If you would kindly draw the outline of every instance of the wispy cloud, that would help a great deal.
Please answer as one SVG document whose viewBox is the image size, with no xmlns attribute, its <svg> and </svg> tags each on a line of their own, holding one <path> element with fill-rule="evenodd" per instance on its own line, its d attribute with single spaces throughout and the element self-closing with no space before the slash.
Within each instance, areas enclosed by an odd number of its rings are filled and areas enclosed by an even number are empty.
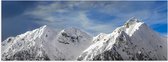
<svg viewBox="0 0 168 62">
<path fill-rule="evenodd" d="M 42 24 L 42 25 L 45 24 L 49 25 L 58 29 L 62 29 L 68 27 L 76 27 L 81 28 L 87 31 L 97 34 L 101 32 L 109 33 L 117 27 L 121 25 L 128 19 L 134 16 L 139 18 L 140 19 L 145 20 L 143 21 L 150 25 L 161 23 L 166 23 L 166 19 L 167 15 L 164 14 L 164 12 L 166 4 L 159 4 L 155 2 L 128 2 L 130 1 L 124 2 L 113 1 L 91 2 L 92 1 L 84 2 L 85 1 L 78 2 L 74 1 L 70 2 L 63 1 L 61 2 L 39 2 L 37 6 L 33 10 L 29 11 L 25 11 L 24 15 L 29 15 L 33 17 L 37 23 Z M 93 12 L 102 13 L 100 14 L 95 14 L 91 16 L 97 16 L 102 17 L 101 14 L 106 14 L 105 17 L 100 20 L 94 19 L 94 18 L 89 16 L 89 14 L 93 14 Z M 109 16 L 113 16 L 112 18 L 108 19 L 104 18 Z M 105 22 L 103 23 L 98 23 L 100 22 Z"/>
</svg>

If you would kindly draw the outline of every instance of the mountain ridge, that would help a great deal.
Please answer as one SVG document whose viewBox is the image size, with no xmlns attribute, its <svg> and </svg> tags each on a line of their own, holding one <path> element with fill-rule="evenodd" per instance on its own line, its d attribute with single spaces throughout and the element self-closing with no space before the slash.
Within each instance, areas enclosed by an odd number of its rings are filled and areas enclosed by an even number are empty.
<svg viewBox="0 0 168 62">
<path fill-rule="evenodd" d="M 78 55 L 80 51 L 81 51 L 87 47 L 87 46 L 84 46 L 88 44 L 91 42 L 85 42 L 84 44 L 84 41 L 91 41 L 91 37 L 87 34 L 77 29 L 72 28 L 68 29 L 65 29 L 61 31 L 57 32 L 56 32 L 45 25 L 41 27 L 31 31 L 26 32 L 23 34 L 19 35 L 15 37 L 12 38 L 15 38 L 8 43 L 5 43 L 9 41 L 10 40 L 7 40 L 3 42 L 4 46 L 2 46 L 2 50 L 4 49 L 6 50 L 2 51 L 2 60 L 70 60 L 74 59 L 76 55 Z M 72 51 L 76 51 L 75 50 L 78 50 L 75 53 Z M 69 53 L 69 55 L 65 55 Z M 83 45 L 80 44 L 83 43 Z M 72 34 L 75 33 L 77 34 Z M 21 45 L 23 46 L 18 46 Z M 19 56 L 22 55 L 24 56 Z M 74 50 L 72 49 L 74 48 Z M 71 48 L 72 50 L 70 50 Z M 72 57 L 73 55 L 74 57 Z M 80 45 L 77 45 L 78 44 Z M 79 47 L 76 47 L 77 46 Z M 38 51 L 35 51 L 36 50 Z"/>
<path fill-rule="evenodd" d="M 101 33 L 94 37 L 87 33 L 87 32 L 80 30 L 76 28 L 67 28 L 60 31 L 56 31 L 46 25 L 43 26 L 34 30 L 25 32 L 24 34 L 19 35 L 15 37 L 10 37 L 3 41 L 2 44 L 1 51 L 2 49 L 1 55 L 2 53 L 2 60 L 167 60 L 167 41 L 161 37 L 155 32 L 151 29 L 143 22 L 135 18 L 131 18 L 122 26 L 117 28 L 109 34 Z"/>
<path fill-rule="evenodd" d="M 129 20 L 122 26 L 117 28 L 111 33 L 106 35 L 102 38 L 98 38 L 97 42 L 93 44 L 87 49 L 79 56 L 78 60 L 165 60 L 167 56 L 166 49 L 167 51 L 167 45 L 166 41 L 165 41 L 158 37 L 158 35 L 149 28 L 147 26 L 144 22 L 141 22 L 134 18 Z M 104 39 L 105 40 L 100 40 L 100 39 Z M 97 36 L 101 36 L 101 33 L 100 35 Z M 159 42 L 155 41 L 158 40 Z M 154 40 L 151 39 L 155 38 L 154 39 Z M 160 47 L 157 46 L 160 45 Z M 146 40 L 143 40 L 144 39 Z M 157 43 L 154 43 L 155 42 Z M 145 44 L 146 43 L 148 44 Z M 158 49 L 160 50 L 157 50 Z"/>
</svg>

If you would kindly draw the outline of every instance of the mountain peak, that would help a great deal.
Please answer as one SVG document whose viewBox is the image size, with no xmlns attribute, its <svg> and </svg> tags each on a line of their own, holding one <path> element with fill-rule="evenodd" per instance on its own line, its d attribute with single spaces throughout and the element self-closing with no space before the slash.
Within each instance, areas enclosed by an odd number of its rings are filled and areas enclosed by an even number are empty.
<svg viewBox="0 0 168 62">
<path fill-rule="evenodd" d="M 43 33 L 46 31 L 51 30 L 47 25 L 44 25 L 39 28 L 36 29 L 39 29 L 40 32 Z"/>
<path fill-rule="evenodd" d="M 140 20 L 134 17 L 130 18 L 125 24 L 132 24 L 140 22 Z"/>
<path fill-rule="evenodd" d="M 44 27 L 44 28 L 48 26 L 46 25 L 41 26 Z"/>
<path fill-rule="evenodd" d="M 39 28 L 41 29 L 47 28 L 47 25 L 44 25 Z"/>
<path fill-rule="evenodd" d="M 129 19 L 128 22 L 139 22 L 139 19 L 135 17 L 133 17 Z"/>
<path fill-rule="evenodd" d="M 126 22 L 124 25 L 127 29 L 128 28 L 132 25 L 134 25 L 138 23 L 145 23 L 143 22 L 142 22 L 138 19 L 134 17 L 131 18 L 127 21 Z"/>
<path fill-rule="evenodd" d="M 65 28 L 65 30 L 81 30 L 79 28 L 73 27 L 68 27 L 70 28 Z"/>
<path fill-rule="evenodd" d="M 165 43 L 166 41 L 161 38 L 147 26 L 144 22 L 140 22 L 139 20 L 134 17 L 131 17 L 123 26 L 116 28 L 113 32 L 109 34 L 101 33 L 95 37 L 90 36 L 90 35 L 83 31 L 79 29 L 74 27 L 70 27 L 62 30 L 60 31 L 56 31 L 51 27 L 46 26 L 48 25 L 44 25 L 39 28 L 36 29 L 17 36 L 15 37 L 10 37 L 6 40 L 2 42 L 2 51 L 1 56 L 2 54 L 2 60 L 77 60 L 127 60 L 167 60 L 166 52 L 167 48 L 167 43 Z"/>
<path fill-rule="evenodd" d="M 166 60 L 167 56 L 166 55 L 166 45 L 167 45 L 164 41 L 166 40 L 163 40 L 154 32 L 143 22 L 140 21 L 134 17 L 133 17 L 127 21 L 124 25 L 115 29 L 110 35 L 108 34 L 104 36 L 100 37 L 95 37 L 93 41 L 94 43 L 90 46 L 79 56 L 77 60 Z M 160 47 L 157 46 L 160 45 Z M 100 35 L 102 35 L 101 33 Z"/>
<path fill-rule="evenodd" d="M 3 57 L 2 60 L 8 60 L 6 59 L 13 60 L 48 60 L 75 60 L 75 58 L 79 56 L 82 51 L 88 47 L 91 43 L 92 37 L 86 33 L 76 28 L 68 28 L 61 31 L 56 32 L 55 30 L 51 28 L 46 25 L 36 29 L 17 36 L 18 37 L 14 37 L 7 39 L 7 42 L 3 42 L 2 44 L 4 45 L 2 48 L 3 51 L 2 52 Z"/>
</svg>

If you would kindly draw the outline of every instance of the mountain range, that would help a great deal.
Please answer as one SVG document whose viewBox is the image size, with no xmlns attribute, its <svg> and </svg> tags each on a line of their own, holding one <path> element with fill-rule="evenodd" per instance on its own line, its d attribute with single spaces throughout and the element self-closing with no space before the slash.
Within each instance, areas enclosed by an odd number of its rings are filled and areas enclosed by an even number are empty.
<svg viewBox="0 0 168 62">
<path fill-rule="evenodd" d="M 76 28 L 67 28 L 60 31 L 57 31 L 53 29 L 55 28 L 51 28 L 46 25 L 43 26 L 34 30 L 25 32 L 24 34 L 18 35 L 15 37 L 9 37 L 1 43 L 1 59 L 4 60 L 77 60 L 81 61 L 104 60 L 167 60 L 167 37 L 164 37 L 155 32 L 150 28 L 143 22 L 135 18 L 131 18 L 122 26 L 117 28 L 109 34 L 101 33 L 94 37 L 86 32 Z"/>
</svg>

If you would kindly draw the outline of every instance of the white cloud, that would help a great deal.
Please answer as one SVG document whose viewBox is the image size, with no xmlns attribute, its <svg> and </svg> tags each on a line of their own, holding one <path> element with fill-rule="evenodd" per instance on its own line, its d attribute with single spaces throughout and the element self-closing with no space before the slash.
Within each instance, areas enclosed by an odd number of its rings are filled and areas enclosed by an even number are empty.
<svg viewBox="0 0 168 62">
<path fill-rule="evenodd" d="M 149 23 L 150 25 L 158 23 L 163 23 L 166 21 L 157 21 L 163 18 L 164 19 L 166 18 L 161 17 L 159 17 L 163 15 L 161 14 L 156 11 L 150 8 L 156 3 L 154 2 L 141 2 L 143 3 L 135 2 L 113 2 L 106 1 L 104 2 L 83 2 L 85 1 L 78 2 L 72 1 L 74 2 L 53 2 L 51 3 L 39 2 L 37 6 L 31 11 L 27 11 L 26 10 L 25 15 L 29 15 L 35 17 L 33 18 L 37 18 L 37 20 L 36 22 L 43 25 L 46 24 L 56 28 L 57 29 L 62 29 L 68 27 L 78 27 L 83 29 L 87 31 L 93 32 L 96 34 L 100 33 L 101 32 L 109 33 L 118 26 L 123 24 L 125 21 L 134 16 L 139 18 L 143 20 L 148 24 Z M 105 23 L 100 24 L 96 23 L 96 20 L 89 19 L 88 15 L 87 17 L 87 12 L 91 11 L 89 10 L 95 10 L 102 13 L 111 15 L 115 17 L 113 20 Z M 94 16 L 98 16 L 100 15 L 96 15 Z M 151 21 L 152 19 L 152 23 Z M 137 8 L 138 7 L 140 8 Z M 41 20 L 38 20 L 39 19 Z"/>
</svg>

